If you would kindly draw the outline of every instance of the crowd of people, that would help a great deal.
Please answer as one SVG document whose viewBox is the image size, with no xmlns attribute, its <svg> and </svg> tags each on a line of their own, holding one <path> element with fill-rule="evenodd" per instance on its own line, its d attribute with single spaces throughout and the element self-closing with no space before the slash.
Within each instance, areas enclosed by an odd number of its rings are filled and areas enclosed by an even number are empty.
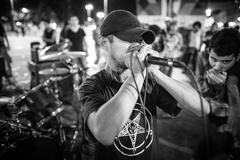
<svg viewBox="0 0 240 160">
<path fill-rule="evenodd" d="M 201 22 L 197 21 L 192 24 L 192 28 L 188 30 L 186 39 L 177 27 L 177 21 L 170 21 L 166 23 L 166 28 L 161 28 L 154 23 L 144 27 L 139 21 L 137 17 L 130 12 L 123 10 L 116 10 L 111 12 L 97 25 L 97 29 L 93 31 L 93 38 L 95 42 L 96 58 L 95 64 L 98 64 L 101 53 L 100 47 L 106 52 L 105 56 L 106 64 L 104 69 L 88 78 L 79 85 L 79 98 L 84 136 L 85 141 L 95 147 L 91 151 L 95 153 L 87 158 L 99 160 L 122 159 L 160 159 L 157 137 L 157 106 L 172 117 L 176 117 L 184 108 L 197 116 L 207 116 L 207 146 L 206 139 L 199 140 L 199 144 L 192 157 L 195 160 L 207 159 L 212 160 L 235 160 L 240 159 L 240 96 L 239 92 L 240 86 L 239 82 L 240 36 L 239 28 L 226 26 L 219 28 L 214 22 L 209 30 L 203 30 Z M 172 67 L 160 66 L 146 63 L 145 58 L 149 55 L 183 62 L 194 74 L 200 87 L 200 91 L 190 85 L 172 78 Z M 80 24 L 77 16 L 72 16 L 66 24 L 61 33 L 60 42 L 70 42 L 70 51 L 82 51 L 89 55 L 85 32 Z M 11 69 L 11 58 L 8 53 L 10 46 L 4 28 L 0 27 L 0 42 L 1 51 L 0 56 L 0 76 L 13 84 Z M 56 31 L 49 26 L 49 21 L 45 21 L 47 25 L 42 37 L 47 47 L 56 44 Z M 79 64 L 82 68 L 86 68 L 84 59 L 79 57 Z"/>
</svg>

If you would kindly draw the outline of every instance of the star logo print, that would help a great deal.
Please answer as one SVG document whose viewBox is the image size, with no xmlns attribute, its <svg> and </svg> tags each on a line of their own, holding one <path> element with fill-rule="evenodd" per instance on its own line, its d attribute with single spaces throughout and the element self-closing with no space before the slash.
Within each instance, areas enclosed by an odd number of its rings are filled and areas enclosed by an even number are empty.
<svg viewBox="0 0 240 160">
<path fill-rule="evenodd" d="M 136 139 L 138 134 L 141 134 L 145 132 L 145 129 L 141 126 L 139 125 L 141 114 L 140 116 L 140 112 L 133 120 L 129 120 L 124 126 L 123 130 L 119 133 L 118 137 L 130 136 L 129 137 L 131 141 L 133 149 L 135 147 Z"/>
<path fill-rule="evenodd" d="M 118 135 L 115 139 L 114 144 L 113 144 L 118 151 L 122 154 L 126 156 L 136 156 L 142 154 L 146 148 L 147 149 L 152 143 L 153 139 L 153 132 L 150 123 L 149 118 L 153 118 L 151 114 L 147 108 L 145 108 L 146 114 L 146 116 L 143 112 L 139 103 L 137 103 L 128 121 L 127 121 Z"/>
</svg>

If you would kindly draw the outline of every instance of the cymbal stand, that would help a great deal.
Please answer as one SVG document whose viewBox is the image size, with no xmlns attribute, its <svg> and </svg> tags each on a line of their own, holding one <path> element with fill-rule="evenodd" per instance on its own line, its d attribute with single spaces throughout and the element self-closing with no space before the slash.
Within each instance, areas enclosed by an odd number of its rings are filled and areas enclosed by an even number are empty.
<svg viewBox="0 0 240 160">
<path fill-rule="evenodd" d="M 75 112 L 76 110 L 77 116 L 76 126 L 73 136 L 71 138 L 70 145 L 71 143 L 70 147 L 70 151 L 73 151 L 75 146 L 77 142 L 77 138 L 81 132 L 80 133 L 81 122 L 80 124 L 79 113 L 80 113 L 79 108 L 78 110 L 80 103 L 79 105 L 79 100 L 78 87 L 81 80 L 81 78 L 79 74 L 80 70 L 78 64 L 74 63 L 73 64 L 71 68 L 71 72 L 73 76 L 73 102 L 72 104 L 74 108 Z"/>
<path fill-rule="evenodd" d="M 60 115 L 56 113 L 56 116 L 57 122 L 59 126 L 58 127 L 60 128 L 58 128 L 60 139 L 61 144 L 62 144 L 66 141 L 66 137 L 65 132 L 63 128 L 62 122 L 62 118 L 59 116 Z M 55 77 L 51 77 L 51 79 L 53 82 L 53 92 L 56 98 L 59 99 L 60 96 L 58 95 L 60 94 L 58 85 L 57 80 Z M 53 64 L 52 66 L 54 71 L 56 71 L 56 69 L 57 69 L 55 65 Z M 59 107 L 62 108 L 63 111 L 63 108 L 64 107 Z M 61 105 L 62 106 L 62 102 Z"/>
<path fill-rule="evenodd" d="M 11 128 L 15 128 L 14 127 L 17 129 L 18 133 L 22 134 L 23 133 L 26 131 L 27 131 L 31 133 L 37 133 L 37 131 L 31 127 L 31 124 L 27 123 L 29 124 L 22 124 L 20 120 L 19 119 L 20 115 L 29 110 L 28 109 L 26 106 L 20 107 L 22 108 L 17 108 L 16 104 L 19 103 L 26 98 L 26 95 L 23 96 L 18 99 L 18 100 L 11 104 L 8 105 L 15 109 L 18 109 L 18 112 L 14 115 L 13 119 L 14 119 L 16 120 L 6 121 L 10 127 L 11 125 Z"/>
</svg>

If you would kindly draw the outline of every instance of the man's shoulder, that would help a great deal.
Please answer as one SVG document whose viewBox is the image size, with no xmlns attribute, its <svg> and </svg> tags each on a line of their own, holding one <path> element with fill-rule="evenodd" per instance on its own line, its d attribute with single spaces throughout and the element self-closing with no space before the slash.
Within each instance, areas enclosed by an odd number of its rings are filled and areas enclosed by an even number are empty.
<svg viewBox="0 0 240 160">
<path fill-rule="evenodd" d="M 78 32 L 85 33 L 85 29 L 83 27 L 79 27 Z"/>
<path fill-rule="evenodd" d="M 94 84 L 94 83 L 98 84 L 102 82 L 100 81 L 104 81 L 107 80 L 107 74 L 105 70 L 102 70 L 100 71 L 95 74 L 94 74 L 85 80 L 82 85 L 88 85 L 89 83 Z"/>
<path fill-rule="evenodd" d="M 79 88 L 79 92 L 82 97 L 86 95 L 95 93 L 100 92 L 105 88 L 107 83 L 106 83 L 108 80 L 108 76 L 106 76 L 106 72 L 103 70 L 102 70 L 97 73 L 93 75 L 88 78 L 81 84 Z"/>
</svg>

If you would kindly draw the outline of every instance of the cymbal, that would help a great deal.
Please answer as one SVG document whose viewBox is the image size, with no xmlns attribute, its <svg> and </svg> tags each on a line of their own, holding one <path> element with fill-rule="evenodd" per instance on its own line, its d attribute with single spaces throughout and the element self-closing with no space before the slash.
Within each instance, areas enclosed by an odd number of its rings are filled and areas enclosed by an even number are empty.
<svg viewBox="0 0 240 160">
<path fill-rule="evenodd" d="M 64 58 L 63 52 L 59 52 L 59 53 L 52 54 L 40 56 L 39 59 L 41 61 L 55 60 L 59 60 Z"/>
<path fill-rule="evenodd" d="M 65 68 L 47 68 L 49 69 L 44 69 L 39 71 L 39 74 L 42 75 L 47 75 L 56 76 L 65 75 L 70 73 L 69 69 Z"/>
<path fill-rule="evenodd" d="M 11 97 L 0 97 L 0 106 L 3 105 L 8 104 L 14 101 L 15 100 Z"/>
<path fill-rule="evenodd" d="M 41 56 L 45 55 L 54 54 L 61 52 L 65 50 L 69 47 L 69 42 L 60 42 L 62 43 L 51 45 L 52 46 L 48 46 L 39 51 L 39 55 Z"/>
<path fill-rule="evenodd" d="M 86 56 L 86 52 L 80 51 L 66 51 L 68 52 L 64 52 L 62 53 L 66 56 L 74 57 L 72 58 L 85 57 Z"/>
<path fill-rule="evenodd" d="M 40 56 L 39 59 L 41 61 L 57 60 L 63 60 L 67 58 L 68 57 L 73 58 L 84 57 L 86 56 L 86 52 L 76 51 L 70 51 L 66 52 L 60 52 L 52 54 L 44 55 Z"/>
</svg>

